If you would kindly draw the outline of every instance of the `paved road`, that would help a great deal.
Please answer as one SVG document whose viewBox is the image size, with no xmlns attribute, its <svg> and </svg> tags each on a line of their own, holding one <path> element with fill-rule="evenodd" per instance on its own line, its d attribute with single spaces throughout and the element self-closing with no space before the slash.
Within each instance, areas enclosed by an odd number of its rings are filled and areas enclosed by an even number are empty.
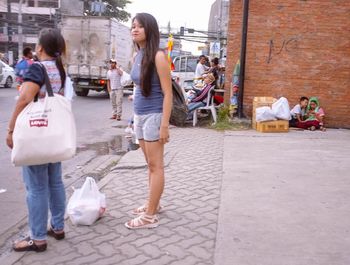
<svg viewBox="0 0 350 265">
<path fill-rule="evenodd" d="M 123 121 L 120 122 L 109 120 L 110 114 L 110 106 L 108 98 L 102 93 L 91 93 L 88 97 L 84 98 L 80 97 L 76 97 L 73 104 L 74 111 L 77 124 L 78 136 L 78 155 L 73 159 L 63 163 L 65 184 L 67 187 L 82 177 L 76 173 L 76 169 L 81 167 L 94 158 L 98 156 L 125 152 L 127 148 L 124 138 L 124 128 L 132 112 L 131 104 L 124 96 L 124 114 Z M 0 88 L 0 190 L 5 188 L 6 192 L 0 194 L 0 209 L 1 213 L 0 224 L 0 247 L 3 243 L 2 235 L 24 218 L 27 212 L 25 201 L 25 192 L 22 180 L 20 168 L 14 168 L 10 162 L 10 151 L 5 144 L 8 122 L 14 106 L 17 93 L 15 89 Z"/>
</svg>

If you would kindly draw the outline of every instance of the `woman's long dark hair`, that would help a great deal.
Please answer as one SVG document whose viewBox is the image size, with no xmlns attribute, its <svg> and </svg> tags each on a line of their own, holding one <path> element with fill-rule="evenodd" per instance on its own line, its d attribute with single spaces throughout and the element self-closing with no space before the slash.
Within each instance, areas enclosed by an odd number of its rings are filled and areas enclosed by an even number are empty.
<svg viewBox="0 0 350 265">
<path fill-rule="evenodd" d="M 63 88 L 65 83 L 66 78 L 66 74 L 64 69 L 62 60 L 61 56 L 65 54 L 66 50 L 65 40 L 64 39 L 60 32 L 56 29 L 50 29 L 46 28 L 41 30 L 39 36 L 39 43 L 47 54 L 50 56 L 55 58 L 56 65 L 59 71 L 61 79 L 61 88 Z"/>
<path fill-rule="evenodd" d="M 145 32 L 146 38 L 146 44 L 142 61 L 141 66 L 141 81 L 142 95 L 146 97 L 150 95 L 151 91 L 152 79 L 155 69 L 156 71 L 155 60 L 155 56 L 159 49 L 159 45 L 160 37 L 158 25 L 156 19 L 151 15 L 147 13 L 138 13 L 132 20 L 133 23 L 135 20 L 143 26 Z"/>
</svg>

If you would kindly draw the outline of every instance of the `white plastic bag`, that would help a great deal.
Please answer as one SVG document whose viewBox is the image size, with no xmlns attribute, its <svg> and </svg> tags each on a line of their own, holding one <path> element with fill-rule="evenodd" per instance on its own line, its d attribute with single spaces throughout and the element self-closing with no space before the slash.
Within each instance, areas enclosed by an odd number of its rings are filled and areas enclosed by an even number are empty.
<svg viewBox="0 0 350 265">
<path fill-rule="evenodd" d="M 68 203 L 67 208 L 67 213 L 71 221 L 75 225 L 89 225 L 93 224 L 96 220 L 102 216 L 105 211 L 106 206 L 106 202 L 105 195 L 99 191 L 98 187 L 94 179 L 90 177 L 87 177 L 83 185 L 80 189 L 75 189 Z"/>
<path fill-rule="evenodd" d="M 75 95 L 74 88 L 73 89 L 73 84 L 70 77 L 68 76 L 66 76 L 64 91 L 64 95 L 68 100 L 72 101 L 72 100 Z"/>
<path fill-rule="evenodd" d="M 291 118 L 289 106 L 288 100 L 284 97 L 282 97 L 272 104 L 272 110 L 274 114 L 277 119 L 286 120 L 290 120 Z"/>
<path fill-rule="evenodd" d="M 127 86 L 132 84 L 132 80 L 129 74 L 124 71 L 123 72 L 123 73 L 121 77 L 121 85 L 124 86 L 122 87 Z"/>
<path fill-rule="evenodd" d="M 258 122 L 267 121 L 271 121 L 276 120 L 276 118 L 271 108 L 267 106 L 262 107 L 256 108 L 256 121 Z"/>
</svg>

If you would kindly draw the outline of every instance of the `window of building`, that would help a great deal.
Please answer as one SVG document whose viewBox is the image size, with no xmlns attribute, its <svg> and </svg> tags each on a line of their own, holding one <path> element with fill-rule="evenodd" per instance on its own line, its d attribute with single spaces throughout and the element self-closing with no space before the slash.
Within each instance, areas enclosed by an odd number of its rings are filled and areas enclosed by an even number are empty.
<svg viewBox="0 0 350 265">
<path fill-rule="evenodd" d="M 37 7 L 54 8 L 59 8 L 59 0 L 27 0 L 27 6 L 30 7 Z"/>
<path fill-rule="evenodd" d="M 27 2 L 27 6 L 30 7 L 35 7 L 35 1 L 33 0 L 28 0 Z"/>
</svg>

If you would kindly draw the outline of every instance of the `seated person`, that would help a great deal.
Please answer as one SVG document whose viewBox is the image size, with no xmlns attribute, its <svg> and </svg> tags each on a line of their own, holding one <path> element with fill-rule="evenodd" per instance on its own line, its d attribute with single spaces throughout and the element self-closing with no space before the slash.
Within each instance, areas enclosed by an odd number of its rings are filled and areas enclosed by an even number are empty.
<svg viewBox="0 0 350 265">
<path fill-rule="evenodd" d="M 300 104 L 295 105 L 290 112 L 291 116 L 291 120 L 289 122 L 289 126 L 292 127 L 297 127 L 297 123 L 300 122 L 302 122 L 302 120 L 306 113 L 306 109 L 308 105 L 308 98 L 303 96 L 303 97 L 300 98 L 299 103 Z"/>
<path fill-rule="evenodd" d="M 209 89 L 212 85 L 214 79 L 215 82 L 215 76 L 214 78 L 213 74 L 208 74 L 204 79 L 204 81 L 203 86 L 196 85 L 190 90 L 186 93 L 187 97 L 187 103 L 190 103 L 193 99 L 197 97 L 202 93 L 203 89 L 209 86 Z"/>
<path fill-rule="evenodd" d="M 304 121 L 298 122 L 297 128 L 308 129 L 314 131 L 314 130 L 319 129 L 323 131 L 325 131 L 324 122 L 325 113 L 322 108 L 321 108 L 318 100 L 316 97 L 312 97 L 309 101 L 308 108 L 307 106 L 306 118 Z"/>
<path fill-rule="evenodd" d="M 194 98 L 190 99 L 189 103 L 188 104 L 188 108 L 190 116 L 192 116 L 194 110 L 200 107 L 201 107 L 205 106 L 207 102 L 206 103 L 207 97 L 209 92 L 212 87 L 212 83 L 215 79 L 215 77 L 211 73 L 206 76 L 206 84 L 203 88 Z"/>
</svg>

